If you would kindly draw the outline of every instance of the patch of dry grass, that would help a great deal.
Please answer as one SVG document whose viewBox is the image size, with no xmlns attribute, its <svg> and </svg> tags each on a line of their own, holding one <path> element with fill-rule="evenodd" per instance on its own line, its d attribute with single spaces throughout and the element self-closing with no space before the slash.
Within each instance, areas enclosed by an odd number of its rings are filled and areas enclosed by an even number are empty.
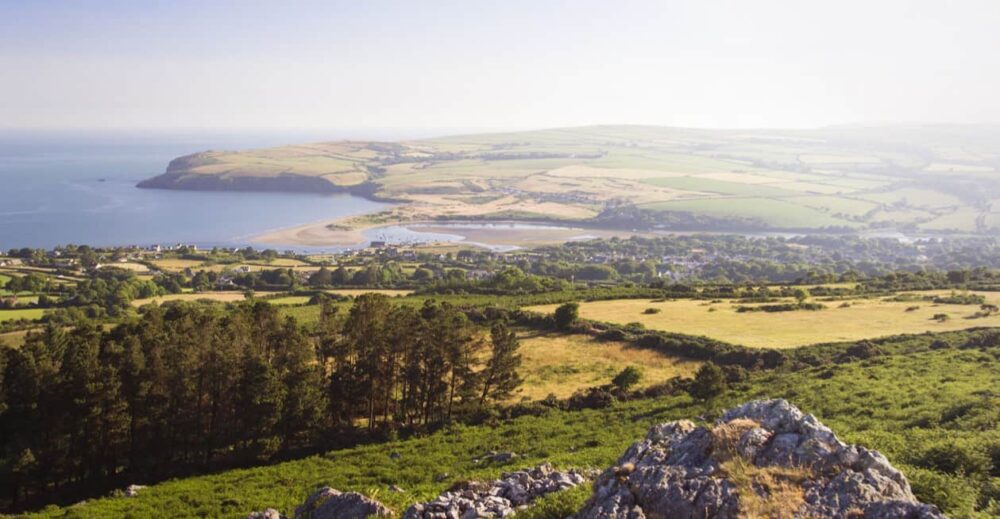
<svg viewBox="0 0 1000 519">
<path fill-rule="evenodd" d="M 594 386 L 608 384 L 615 375 L 627 366 L 635 366 L 641 370 L 643 376 L 638 387 L 645 387 L 662 382 L 674 376 L 690 377 L 701 366 L 699 362 L 667 356 L 652 350 L 638 348 L 622 342 L 603 342 L 586 335 L 572 335 L 521 331 L 519 335 L 521 347 L 522 363 L 521 374 L 526 379 L 517 397 L 527 397 L 533 400 L 541 399 L 550 394 L 563 398 L 570 396 L 577 390 Z"/>
</svg>

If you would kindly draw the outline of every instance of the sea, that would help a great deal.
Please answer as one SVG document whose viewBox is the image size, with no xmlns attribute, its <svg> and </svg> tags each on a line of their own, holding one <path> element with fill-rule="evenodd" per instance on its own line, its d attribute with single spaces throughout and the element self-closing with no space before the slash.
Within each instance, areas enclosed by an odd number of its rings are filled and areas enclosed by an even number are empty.
<svg viewBox="0 0 1000 519">
<path fill-rule="evenodd" d="M 198 192 L 135 188 L 137 182 L 163 172 L 172 158 L 203 150 L 235 150 L 350 137 L 347 133 L 341 135 L 297 133 L 273 134 L 103 132 L 4 132 L 0 132 L 0 251 L 23 247 L 44 248 L 70 244 L 101 246 L 194 244 L 200 247 L 254 246 L 253 237 L 271 230 L 351 215 L 378 212 L 390 205 L 347 194 L 326 195 L 299 193 L 227 192 Z"/>
</svg>

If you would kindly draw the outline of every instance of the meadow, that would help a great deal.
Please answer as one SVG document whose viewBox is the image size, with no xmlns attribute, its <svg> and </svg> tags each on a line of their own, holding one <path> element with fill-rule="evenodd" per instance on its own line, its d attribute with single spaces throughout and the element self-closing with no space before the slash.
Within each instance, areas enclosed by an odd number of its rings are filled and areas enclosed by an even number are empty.
<svg viewBox="0 0 1000 519">
<path fill-rule="evenodd" d="M 637 387 L 642 388 L 662 382 L 675 376 L 690 378 L 701 364 L 697 362 L 670 357 L 652 350 L 639 348 L 624 342 L 612 341 L 600 341 L 590 336 L 536 331 L 524 329 L 519 331 L 520 347 L 522 362 L 520 372 L 525 381 L 515 397 L 540 400 L 552 394 L 560 398 L 568 397 L 578 390 L 610 383 L 611 379 L 624 368 L 631 366 L 639 369 L 642 373 L 642 379 Z"/>
<path fill-rule="evenodd" d="M 709 402 L 695 402 L 685 394 L 620 403 L 600 410 L 566 411 L 555 410 L 481 426 L 454 425 L 426 436 L 331 451 L 324 454 L 268 466 L 172 480 L 148 487 L 133 498 L 111 497 L 96 499 L 63 508 L 52 506 L 26 517 L 159 517 L 168 509 L 173 517 L 244 517 L 251 511 L 271 507 L 288 512 L 319 485 L 363 492 L 400 512 L 412 502 L 428 500 L 460 480 L 497 477 L 501 472 L 549 461 L 560 467 L 607 467 L 652 425 L 675 419 L 714 415 L 717 411 L 754 398 L 786 398 L 832 427 L 841 439 L 879 450 L 907 475 L 919 499 L 936 504 L 953 518 L 982 518 L 996 515 L 995 488 L 989 484 L 989 456 L 1000 444 L 995 426 L 998 408 L 994 392 L 1000 369 L 996 346 L 965 348 L 965 335 L 942 336 L 944 346 L 929 347 L 936 337 L 919 337 L 884 346 L 888 353 L 882 357 L 790 372 L 762 372 Z M 544 508 L 523 511 L 524 516 L 549 519 L 564 517 L 582 503 L 590 493 L 585 488 L 546 500 Z M 506 464 L 478 463 L 473 460 L 491 449 L 517 452 L 520 457 Z M 389 492 L 389 485 L 398 485 L 404 492 Z"/>
<path fill-rule="evenodd" d="M 5 309 L 7 310 L 0 309 L 0 322 L 11 320 L 25 319 L 28 320 L 39 320 L 43 315 L 45 310 L 37 308 L 29 308 L 25 309 Z"/>
<path fill-rule="evenodd" d="M 625 299 L 582 302 L 579 310 L 581 318 L 618 324 L 639 323 L 650 329 L 705 336 L 734 344 L 757 348 L 788 348 L 819 343 L 861 340 L 892 335 L 959 330 L 976 327 L 1000 326 L 1000 314 L 994 313 L 987 317 L 971 318 L 979 309 L 978 305 L 939 304 L 926 301 L 888 301 L 886 296 L 825 302 L 827 308 L 819 311 L 753 312 L 737 312 L 736 307 L 753 305 L 730 300 L 709 301 L 688 299 L 663 301 L 644 299 Z M 558 304 L 527 306 L 526 310 L 550 314 Z M 982 292 L 987 301 L 994 304 L 1000 303 L 1000 293 Z M 915 292 L 916 297 L 942 295 L 941 291 Z M 947 319 L 938 320 L 933 317 L 940 314 L 947 315 Z M 658 313 L 646 313 L 648 309 L 656 309 Z"/>
</svg>

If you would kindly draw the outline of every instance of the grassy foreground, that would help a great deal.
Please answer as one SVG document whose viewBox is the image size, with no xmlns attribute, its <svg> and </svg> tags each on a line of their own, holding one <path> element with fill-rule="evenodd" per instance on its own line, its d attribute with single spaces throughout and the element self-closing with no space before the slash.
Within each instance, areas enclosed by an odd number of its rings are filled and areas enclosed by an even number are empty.
<svg viewBox="0 0 1000 519">
<path fill-rule="evenodd" d="M 263 467 L 169 481 L 148 488 L 135 498 L 103 498 L 65 508 L 52 506 L 30 517 L 158 517 L 168 510 L 172 517 L 245 517 L 248 512 L 270 506 L 288 512 L 319 484 L 363 492 L 400 511 L 412 502 L 429 499 L 460 479 L 496 477 L 502 471 L 550 461 L 560 467 L 607 467 L 653 423 L 702 415 L 754 398 L 785 397 L 834 429 L 841 439 L 880 450 L 908 476 L 919 499 L 936 504 L 952 517 L 993 517 L 1000 512 L 1000 489 L 997 460 L 1000 455 L 1000 407 L 997 392 L 1000 375 L 1000 350 L 996 345 L 982 346 L 967 341 L 976 334 L 958 334 L 936 337 L 919 335 L 882 348 L 891 354 L 859 361 L 821 366 L 794 372 L 773 372 L 754 375 L 748 382 L 709 403 L 697 403 L 683 395 L 621 403 L 608 409 L 571 412 L 550 410 L 538 416 L 525 416 L 493 426 L 457 426 L 424 437 L 329 452 L 324 455 Z M 589 493 L 581 490 L 548 500 L 543 509 L 526 517 L 556 517 L 581 503 Z M 505 466 L 477 464 L 472 460 L 489 450 L 511 450 L 524 456 Z M 406 490 L 396 494 L 386 489 L 394 483 Z"/>
</svg>

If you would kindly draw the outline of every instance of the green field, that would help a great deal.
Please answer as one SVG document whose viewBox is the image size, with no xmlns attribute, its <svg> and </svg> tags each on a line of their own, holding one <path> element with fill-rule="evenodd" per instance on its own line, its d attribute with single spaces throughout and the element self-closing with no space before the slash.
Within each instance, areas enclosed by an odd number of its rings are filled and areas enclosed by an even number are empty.
<svg viewBox="0 0 1000 519">
<path fill-rule="evenodd" d="M 334 451 L 300 460 L 257 468 L 233 470 L 219 474 L 177 479 L 154 485 L 133 498 L 120 497 L 95 499 L 66 508 L 51 507 L 27 517 L 136 518 L 159 517 L 168 509 L 172 517 L 245 517 L 250 511 L 273 507 L 288 513 L 320 484 L 371 495 L 401 513 L 410 503 L 430 499 L 459 480 L 496 477 L 504 471 L 550 461 L 560 467 L 607 467 L 652 424 L 698 416 L 755 398 L 785 397 L 834 429 L 842 440 L 880 450 L 907 475 L 919 499 L 936 504 L 954 518 L 990 517 L 997 505 L 987 503 L 988 477 L 979 467 L 965 473 L 940 462 L 940 452 L 965 453 L 973 458 L 986 456 L 1000 441 L 995 428 L 996 397 L 982 396 L 994 393 L 1000 365 L 994 350 L 948 348 L 929 349 L 930 339 L 917 339 L 890 350 L 896 353 L 873 362 L 860 361 L 793 372 L 761 373 L 741 387 L 706 405 L 694 403 L 685 395 L 630 402 L 600 410 L 554 411 L 487 426 L 454 426 L 424 437 Z M 507 465 L 478 465 L 472 459 L 489 450 L 510 450 L 523 456 Z M 565 506 L 545 518 L 564 517 L 588 497 L 587 489 L 568 494 Z M 389 485 L 399 485 L 405 492 L 388 492 Z"/>
<path fill-rule="evenodd" d="M 28 308 L 30 309 L 20 309 L 0 310 L 0 322 L 11 320 L 25 319 L 30 320 L 38 320 L 44 315 L 44 309 Z"/>
<path fill-rule="evenodd" d="M 767 198 L 718 198 L 711 199 L 675 201 L 646 204 L 639 207 L 652 210 L 689 212 L 714 216 L 738 217 L 758 219 L 772 226 L 783 228 L 810 228 L 830 226 L 853 226 L 850 222 L 834 218 L 820 211 L 786 201 Z"/>
<path fill-rule="evenodd" d="M 637 322 L 651 329 L 694 335 L 702 335 L 735 344 L 758 348 L 786 348 L 819 343 L 859 340 L 892 335 L 956 330 L 987 326 L 1000 326 L 1000 313 L 981 318 L 971 318 L 979 309 L 978 305 L 937 304 L 928 302 L 896 302 L 874 298 L 824 303 L 828 309 L 818 311 L 758 312 L 739 313 L 734 309 L 742 304 L 731 300 L 715 303 L 699 300 L 680 300 L 661 302 L 639 299 L 622 299 L 580 303 L 580 316 L 587 319 L 622 324 Z M 540 313 L 551 313 L 557 305 L 544 305 L 525 308 Z M 988 302 L 1000 303 L 1000 292 L 983 292 Z M 942 322 L 934 319 L 937 314 L 947 315 L 948 319 Z M 648 308 L 660 309 L 660 313 L 650 314 L 643 313 Z M 943 292 L 927 292 L 920 295 L 940 294 Z"/>
</svg>

